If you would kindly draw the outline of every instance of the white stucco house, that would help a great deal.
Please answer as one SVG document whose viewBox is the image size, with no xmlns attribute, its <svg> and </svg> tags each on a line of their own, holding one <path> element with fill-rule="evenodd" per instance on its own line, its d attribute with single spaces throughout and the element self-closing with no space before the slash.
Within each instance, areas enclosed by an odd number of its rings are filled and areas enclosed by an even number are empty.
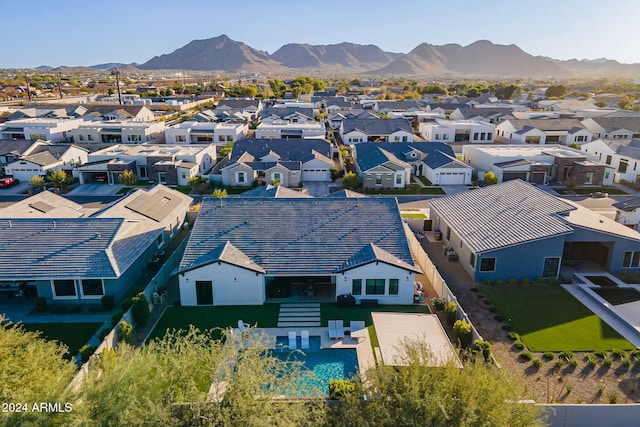
<svg viewBox="0 0 640 427">
<path fill-rule="evenodd" d="M 615 203 L 612 206 L 616 208 L 615 220 L 620 223 L 636 230 L 636 231 L 640 231 L 640 197 L 634 197 L 630 199 Z"/>
<path fill-rule="evenodd" d="M 410 122 L 404 118 L 399 118 L 395 119 L 347 119 L 342 121 L 340 129 L 340 133 L 345 144 L 355 144 L 363 142 L 413 142 L 413 134 Z"/>
<path fill-rule="evenodd" d="M 66 171 L 70 176 L 74 168 L 87 162 L 89 150 L 83 148 L 72 144 L 57 144 L 41 141 L 37 141 L 32 147 L 19 158 L 12 162 L 7 164 L 5 168 L 6 174 L 23 181 L 28 181 L 36 176 L 45 176 L 49 173 L 60 169 Z"/>
<path fill-rule="evenodd" d="M 212 144 L 225 145 L 229 142 L 239 140 L 245 137 L 248 131 L 248 125 L 245 123 L 234 123 L 186 121 L 170 127 L 165 130 L 165 142 L 168 144 L 183 144 L 187 143 L 198 144 Z"/>
<path fill-rule="evenodd" d="M 29 118 L 9 121 L 0 125 L 0 139 L 5 140 L 44 140 L 56 142 L 63 142 L 68 141 L 72 130 L 80 126 L 85 120 L 70 118 L 38 118 Z"/>
<path fill-rule="evenodd" d="M 281 302 L 301 300 L 335 301 L 338 295 L 351 294 L 359 301 L 363 299 L 375 299 L 381 304 L 409 304 L 413 302 L 415 274 L 421 272 L 413 263 L 396 199 L 392 198 L 296 198 L 241 197 L 221 199 L 204 198 L 182 260 L 176 272 L 179 282 L 181 304 L 185 306 L 208 305 L 255 305 L 276 301 Z"/>
<path fill-rule="evenodd" d="M 505 120 L 496 125 L 496 140 L 502 142 L 536 144 L 550 144 L 552 143 L 569 145 L 573 143 L 581 144 L 592 140 L 593 136 L 592 132 L 586 129 L 578 119 L 513 119 Z"/>
<path fill-rule="evenodd" d="M 493 143 L 495 134 L 495 124 L 477 120 L 444 120 L 436 119 L 435 122 L 423 122 L 419 123 L 419 129 L 420 135 L 428 141 L 439 142 L 460 142 L 483 143 Z"/>
<path fill-rule="evenodd" d="M 598 139 L 581 145 L 580 149 L 584 152 L 597 157 L 598 160 L 614 168 L 615 172 L 615 182 L 625 181 L 632 182 L 638 182 L 640 175 L 640 139 Z"/>
</svg>

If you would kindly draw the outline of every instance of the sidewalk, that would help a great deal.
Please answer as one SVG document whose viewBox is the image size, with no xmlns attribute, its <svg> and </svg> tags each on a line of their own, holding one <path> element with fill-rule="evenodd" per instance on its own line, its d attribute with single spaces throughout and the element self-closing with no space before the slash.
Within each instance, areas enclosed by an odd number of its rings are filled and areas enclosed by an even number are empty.
<svg viewBox="0 0 640 427">
<path fill-rule="evenodd" d="M 144 345 L 147 338 L 153 330 L 167 307 L 170 307 L 174 305 L 174 301 L 179 300 L 179 289 L 177 277 L 173 276 L 169 280 L 166 285 L 166 293 L 164 303 L 157 305 L 155 305 L 153 311 L 151 311 L 150 316 L 145 325 L 135 327 L 132 334 L 132 345 L 138 347 Z"/>
</svg>

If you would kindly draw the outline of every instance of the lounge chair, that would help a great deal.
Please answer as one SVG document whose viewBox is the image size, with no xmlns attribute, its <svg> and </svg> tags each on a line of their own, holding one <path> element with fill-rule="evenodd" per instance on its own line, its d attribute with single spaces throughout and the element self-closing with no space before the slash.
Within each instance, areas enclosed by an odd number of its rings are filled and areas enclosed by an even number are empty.
<svg viewBox="0 0 640 427">
<path fill-rule="evenodd" d="M 336 337 L 337 339 L 341 339 L 344 338 L 344 324 L 343 320 L 336 320 L 335 323 L 335 327 Z"/>
<path fill-rule="evenodd" d="M 309 341 L 309 332 L 308 330 L 305 330 L 301 331 L 301 349 L 309 349 L 310 346 Z"/>
<path fill-rule="evenodd" d="M 366 326 L 364 321 L 351 321 L 349 331 L 350 329 L 350 336 L 357 339 L 362 338 L 366 338 L 366 332 L 365 330 Z"/>
<path fill-rule="evenodd" d="M 289 331 L 288 335 L 289 341 L 289 350 L 296 350 L 297 348 L 297 335 L 296 331 Z"/>
<path fill-rule="evenodd" d="M 250 329 L 250 325 L 249 324 L 242 321 L 243 320 L 238 320 L 238 329 L 241 331 L 245 331 Z"/>
<path fill-rule="evenodd" d="M 328 330 L 329 338 L 331 339 L 335 339 L 337 338 L 336 321 L 334 320 L 329 320 L 328 323 Z"/>
</svg>

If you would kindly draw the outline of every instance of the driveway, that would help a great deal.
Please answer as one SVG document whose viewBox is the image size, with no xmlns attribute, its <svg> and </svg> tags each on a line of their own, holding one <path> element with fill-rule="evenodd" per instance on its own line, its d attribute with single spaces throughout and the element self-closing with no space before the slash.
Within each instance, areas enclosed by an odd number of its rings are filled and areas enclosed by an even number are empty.
<svg viewBox="0 0 640 427">
<path fill-rule="evenodd" d="M 29 183 L 27 182 L 20 182 L 20 183 L 12 187 L 6 188 L 0 188 L 0 195 L 16 195 L 21 194 L 28 191 L 31 187 Z"/>
<path fill-rule="evenodd" d="M 117 193 L 124 186 L 121 184 L 93 183 L 88 184 L 84 184 L 80 185 L 72 190 L 67 194 L 70 196 L 87 196 L 116 195 Z"/>
<path fill-rule="evenodd" d="M 306 181 L 303 185 L 303 189 L 306 189 L 309 195 L 316 196 L 323 196 L 329 194 L 329 183 L 320 181 Z"/>
</svg>

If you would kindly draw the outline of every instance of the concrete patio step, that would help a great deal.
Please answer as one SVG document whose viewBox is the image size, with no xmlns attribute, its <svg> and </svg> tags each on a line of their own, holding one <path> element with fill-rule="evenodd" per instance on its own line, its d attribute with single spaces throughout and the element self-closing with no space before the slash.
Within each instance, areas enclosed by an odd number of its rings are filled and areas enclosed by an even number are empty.
<svg viewBox="0 0 640 427">
<path fill-rule="evenodd" d="M 280 305 L 280 309 L 287 308 L 315 308 L 320 309 L 320 304 L 318 303 L 284 303 Z"/>
<path fill-rule="evenodd" d="M 280 315 L 278 320 L 281 321 L 288 321 L 292 322 L 297 321 L 320 321 L 320 316 L 284 316 Z"/>
<path fill-rule="evenodd" d="M 277 325 L 279 327 L 284 327 L 282 328 L 288 327 L 292 328 L 311 327 L 320 327 L 322 322 L 318 321 L 299 321 L 295 322 L 285 321 L 279 321 Z"/>
<path fill-rule="evenodd" d="M 283 313 L 315 313 L 320 314 L 320 309 L 310 308 L 281 308 L 279 312 L 282 314 Z"/>
</svg>

